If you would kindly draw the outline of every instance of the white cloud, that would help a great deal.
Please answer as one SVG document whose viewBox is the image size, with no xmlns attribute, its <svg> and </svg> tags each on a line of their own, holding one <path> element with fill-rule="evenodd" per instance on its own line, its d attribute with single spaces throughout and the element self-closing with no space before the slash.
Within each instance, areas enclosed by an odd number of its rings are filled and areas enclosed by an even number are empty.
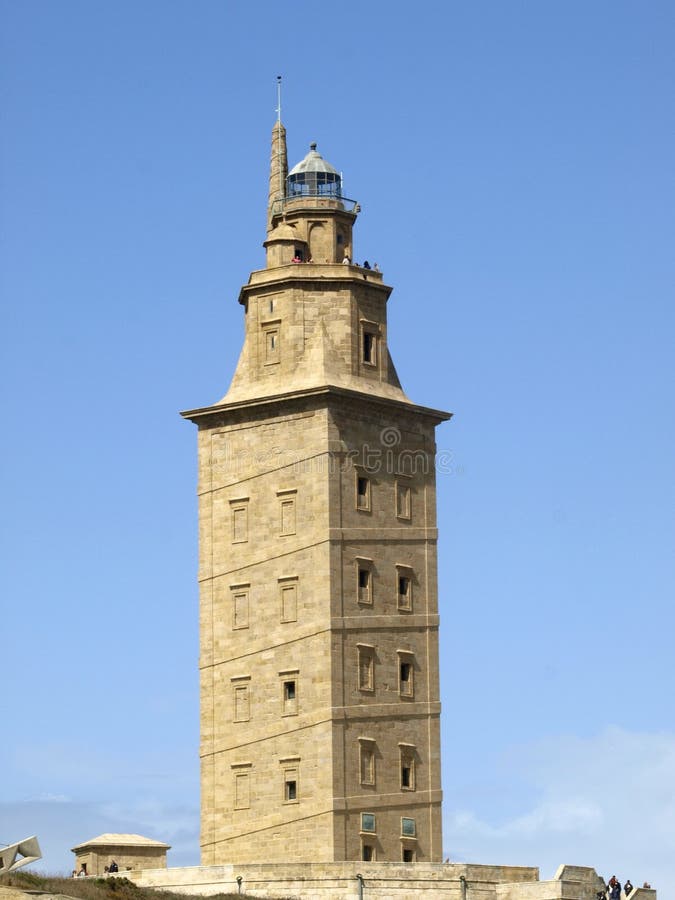
<svg viewBox="0 0 675 900">
<path fill-rule="evenodd" d="M 489 814 L 477 815 L 470 809 L 452 809 L 452 797 L 447 795 L 443 837 L 450 857 L 474 862 L 540 866 L 542 878 L 551 878 L 559 863 L 594 866 L 602 876 L 630 877 L 634 884 L 647 880 L 662 889 L 675 881 L 675 734 L 641 734 L 610 727 L 592 738 L 562 736 L 515 748 L 499 764 L 499 777 L 521 781 L 530 797 L 534 788 L 536 799 L 529 809 L 514 809 L 512 815 L 491 818 Z"/>
</svg>

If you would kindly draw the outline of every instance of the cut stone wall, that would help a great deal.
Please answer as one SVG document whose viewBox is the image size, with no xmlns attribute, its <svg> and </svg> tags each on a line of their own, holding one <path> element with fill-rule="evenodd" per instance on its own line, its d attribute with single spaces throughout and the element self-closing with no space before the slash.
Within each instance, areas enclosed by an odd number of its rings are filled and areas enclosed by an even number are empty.
<svg viewBox="0 0 675 900">
<path fill-rule="evenodd" d="M 538 869 L 527 867 L 482 866 L 462 864 L 419 864 L 408 866 L 398 863 L 333 863 L 260 864 L 183 868 L 133 873 L 132 879 L 141 886 L 165 889 L 181 893 L 210 895 L 237 889 L 237 876 L 241 877 L 241 892 L 250 896 L 294 900 L 343 900 L 360 897 L 358 873 L 363 876 L 363 899 L 369 900 L 417 900 L 422 895 L 430 899 L 440 897 L 446 900 L 496 900 L 495 887 L 501 882 L 535 882 L 538 876 Z"/>
<path fill-rule="evenodd" d="M 350 900 L 362 897 L 366 900 L 418 900 L 421 896 L 430 900 L 577 900 L 596 900 L 597 891 L 603 887 L 602 881 L 593 868 L 562 866 L 551 880 L 539 881 L 539 869 L 531 867 L 475 865 L 460 863 L 403 865 L 395 863 L 335 863 L 249 864 L 225 866 L 178 868 L 132 873 L 133 880 L 141 886 L 202 895 L 238 890 L 237 876 L 241 878 L 241 892 L 250 896 L 291 900 Z M 629 900 L 657 900 L 656 890 L 634 889 Z M 357 875 L 363 876 L 362 896 Z"/>
</svg>

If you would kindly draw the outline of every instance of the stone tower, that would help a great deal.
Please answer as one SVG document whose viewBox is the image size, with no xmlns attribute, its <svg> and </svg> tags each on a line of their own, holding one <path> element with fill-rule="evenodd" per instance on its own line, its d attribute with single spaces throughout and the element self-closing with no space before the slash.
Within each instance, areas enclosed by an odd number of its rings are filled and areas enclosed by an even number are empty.
<svg viewBox="0 0 675 900">
<path fill-rule="evenodd" d="M 238 299 L 245 312 L 245 342 L 230 389 L 219 403 L 182 414 L 199 427 L 200 657 L 201 685 L 201 864 L 358 860 L 438 861 L 442 859 L 434 430 L 449 414 L 413 404 L 403 392 L 388 351 L 386 303 L 391 292 L 379 272 L 350 264 L 358 205 L 342 196 L 341 175 L 320 156 L 313 143 L 307 156 L 288 173 L 285 130 L 279 121 L 273 129 L 265 268 L 252 272 Z"/>
</svg>

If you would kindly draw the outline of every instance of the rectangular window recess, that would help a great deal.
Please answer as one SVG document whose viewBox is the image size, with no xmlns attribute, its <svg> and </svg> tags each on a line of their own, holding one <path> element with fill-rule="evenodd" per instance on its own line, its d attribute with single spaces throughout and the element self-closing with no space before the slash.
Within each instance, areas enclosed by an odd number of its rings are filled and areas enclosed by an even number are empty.
<svg viewBox="0 0 675 900">
<path fill-rule="evenodd" d="M 396 514 L 399 519 L 411 520 L 411 514 L 412 494 L 410 485 L 402 482 L 397 478 L 395 488 L 395 500 Z"/>
<path fill-rule="evenodd" d="M 363 331 L 362 360 L 365 364 L 375 366 L 377 363 L 377 336 L 373 333 L 369 331 Z"/>
<path fill-rule="evenodd" d="M 414 675 L 413 662 L 401 658 L 399 665 L 399 695 L 402 697 L 412 698 L 414 694 L 414 686 L 413 681 Z"/>
<path fill-rule="evenodd" d="M 400 666 L 401 678 L 401 683 L 409 683 L 412 678 L 412 664 L 409 662 L 401 662 Z"/>
<path fill-rule="evenodd" d="M 370 480 L 364 476 L 358 475 L 356 481 L 356 504 L 358 509 L 370 510 Z"/>
<path fill-rule="evenodd" d="M 296 496 L 297 492 L 285 492 L 277 494 L 279 502 L 279 535 L 286 536 L 296 534 Z"/>
<path fill-rule="evenodd" d="M 265 337 L 265 365 L 278 364 L 280 360 L 279 351 L 279 330 L 277 329 L 266 328 L 263 333 Z"/>
<path fill-rule="evenodd" d="M 401 820 L 401 837 L 408 838 L 416 838 L 416 824 L 414 819 L 402 817 Z"/>
<path fill-rule="evenodd" d="M 249 593 L 250 589 L 248 585 L 242 588 L 235 588 L 231 589 L 232 605 L 232 628 L 235 630 L 248 628 L 249 624 Z"/>
<path fill-rule="evenodd" d="M 357 645 L 357 666 L 357 682 L 359 691 L 366 691 L 370 692 L 374 691 L 374 673 L 375 659 L 374 648 L 362 645 Z"/>
<path fill-rule="evenodd" d="M 369 813 L 361 813 L 361 832 L 370 833 L 376 833 L 376 819 L 375 814 Z"/>
<path fill-rule="evenodd" d="M 300 580 L 296 577 L 287 579 L 279 579 L 280 609 L 280 622 L 287 623 L 297 621 L 298 588 Z"/>
</svg>

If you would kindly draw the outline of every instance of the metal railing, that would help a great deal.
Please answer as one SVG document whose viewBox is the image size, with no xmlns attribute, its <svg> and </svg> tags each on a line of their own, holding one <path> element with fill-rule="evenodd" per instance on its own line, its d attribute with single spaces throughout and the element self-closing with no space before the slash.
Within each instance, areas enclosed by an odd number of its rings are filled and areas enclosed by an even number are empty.
<svg viewBox="0 0 675 900">
<path fill-rule="evenodd" d="M 302 194 L 298 193 L 273 201 L 272 208 L 272 216 L 282 215 L 287 206 L 292 205 L 302 206 L 305 201 L 312 201 L 308 205 L 312 208 L 337 208 L 352 213 L 358 213 L 360 210 L 360 204 L 355 200 L 340 196 L 336 196 L 325 193 Z"/>
</svg>

